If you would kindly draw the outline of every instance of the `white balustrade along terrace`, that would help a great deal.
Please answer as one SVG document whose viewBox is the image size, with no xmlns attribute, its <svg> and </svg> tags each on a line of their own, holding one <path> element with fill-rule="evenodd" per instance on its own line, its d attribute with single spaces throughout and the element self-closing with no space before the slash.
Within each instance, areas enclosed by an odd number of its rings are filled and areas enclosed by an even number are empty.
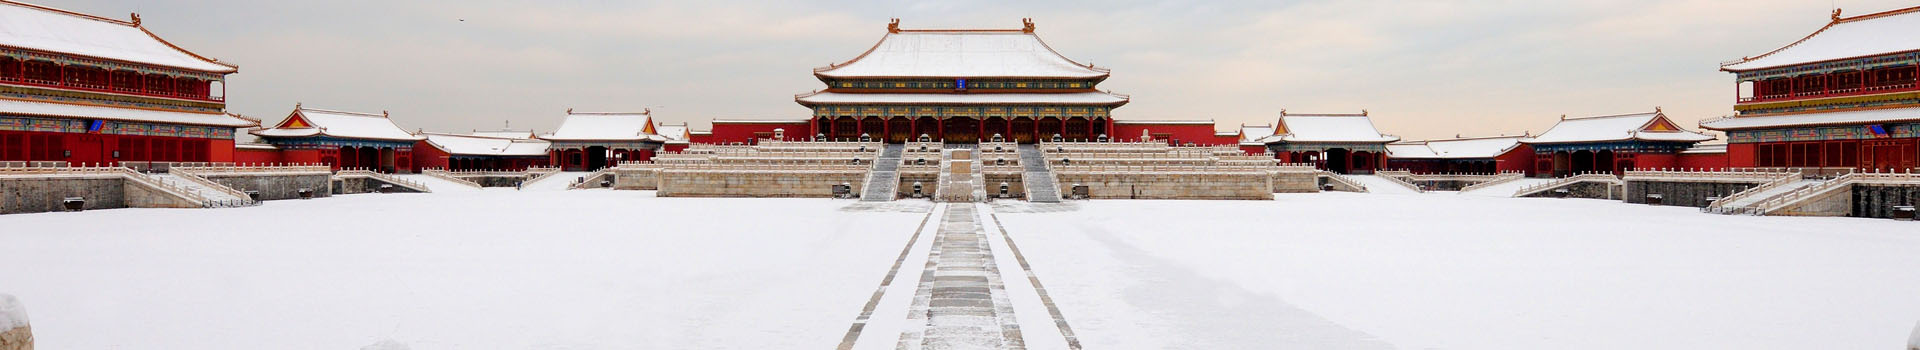
<svg viewBox="0 0 1920 350">
<path fill-rule="evenodd" d="M 1635 170 L 1625 171 L 1624 180 L 1654 181 L 1711 182 L 1741 182 L 1762 183 L 1772 181 L 1787 174 L 1800 175 L 1802 171 L 1795 168 L 1731 168 L 1729 169 L 1657 169 Z"/>
<path fill-rule="evenodd" d="M 1853 185 L 1860 184 L 1889 185 L 1920 185 L 1920 168 L 1886 172 L 1875 171 L 1848 173 L 1820 183 L 1803 187 L 1744 208 L 1728 208 L 1727 213 L 1753 215 L 1770 215 L 1806 201 L 1816 199 L 1835 191 L 1850 190 Z"/>
<path fill-rule="evenodd" d="M 202 196 L 209 200 L 224 201 L 240 206 L 249 206 L 259 204 L 246 193 L 211 180 L 185 168 L 175 168 L 168 174 L 197 185 L 202 190 L 217 192 L 217 196 L 226 197 L 217 199 L 213 196 Z"/>
<path fill-rule="evenodd" d="M 1624 182 L 1619 178 L 1608 172 L 1589 172 L 1558 179 L 1553 181 L 1525 187 L 1514 193 L 1513 197 L 1521 197 L 1583 182 L 1603 182 L 1612 185 L 1620 185 Z"/>
<path fill-rule="evenodd" d="M 423 169 L 422 173 L 427 176 L 463 185 L 474 188 L 483 188 L 481 184 L 462 178 L 454 176 L 450 172 L 443 169 Z M 523 176 L 523 173 L 512 173 L 512 176 Z M 485 175 L 483 174 L 475 174 L 478 175 Z"/>
<path fill-rule="evenodd" d="M 1458 191 L 1462 193 L 1507 183 L 1519 180 L 1525 178 L 1524 172 L 1503 172 L 1490 179 L 1463 187 Z"/>
<path fill-rule="evenodd" d="M 243 203 L 236 201 L 215 201 L 202 196 L 189 187 L 167 181 L 120 166 L 96 166 L 92 164 L 82 164 L 78 166 L 68 166 L 62 162 L 61 166 L 35 166 L 31 163 L 15 162 L 0 163 L 0 177 L 76 177 L 99 178 L 121 178 L 132 184 L 158 191 L 204 208 L 215 208 L 257 205 L 250 200 Z"/>
<path fill-rule="evenodd" d="M 1751 198 L 1762 194 L 1779 195 L 1776 190 L 1800 182 L 1804 177 L 1796 171 L 1789 173 L 1777 173 L 1773 179 L 1759 185 L 1731 195 L 1714 200 L 1700 210 L 1704 212 L 1717 213 L 1730 213 L 1734 211 L 1728 208 L 1731 203 L 1753 204 L 1745 202 L 1763 201 L 1768 198 Z"/>
<path fill-rule="evenodd" d="M 382 173 L 377 172 L 364 168 L 348 168 L 336 172 L 334 176 L 344 178 L 365 177 L 375 179 L 422 193 L 431 193 L 431 191 L 426 185 L 413 181 Z"/>
<path fill-rule="evenodd" d="M 1355 192 L 1369 192 L 1368 188 L 1359 181 L 1345 175 L 1327 171 L 1318 171 L 1318 176 L 1328 178 L 1330 182 L 1333 182 L 1351 188 L 1358 190 Z"/>
</svg>

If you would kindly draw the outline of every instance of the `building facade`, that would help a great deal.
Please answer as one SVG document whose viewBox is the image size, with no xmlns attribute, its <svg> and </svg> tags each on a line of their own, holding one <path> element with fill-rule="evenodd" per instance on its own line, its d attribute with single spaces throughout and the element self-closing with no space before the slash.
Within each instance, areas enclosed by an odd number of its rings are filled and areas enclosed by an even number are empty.
<svg viewBox="0 0 1920 350">
<path fill-rule="evenodd" d="M 250 132 L 278 150 L 280 161 L 290 163 L 322 163 L 330 165 L 334 169 L 364 169 L 382 172 L 417 172 L 419 168 L 414 161 L 414 146 L 426 138 L 406 131 L 395 124 L 385 111 L 377 114 L 306 108 L 297 103 L 294 110 L 285 118 L 270 128 Z"/>
<path fill-rule="evenodd" d="M 1338 173 L 1350 173 L 1369 174 L 1385 165 L 1388 160 L 1387 144 L 1399 141 L 1399 137 L 1381 133 L 1375 128 L 1366 111 L 1355 114 L 1306 114 L 1292 113 L 1282 110 L 1280 119 L 1271 130 L 1272 134 L 1256 141 L 1265 145 L 1275 158 L 1287 163 L 1314 163 L 1317 168 Z"/>
<path fill-rule="evenodd" d="M 1558 177 L 1583 173 L 1606 172 L 1620 175 L 1629 170 L 1643 168 L 1647 169 L 1678 168 L 1681 152 L 1692 148 L 1698 143 L 1713 140 L 1714 137 L 1686 130 L 1674 123 L 1656 106 L 1654 112 L 1571 118 L 1563 118 L 1551 128 L 1537 136 L 1522 141 L 1535 151 L 1533 174 Z"/>
<path fill-rule="evenodd" d="M 1723 64 L 1720 70 L 1736 74 L 1736 115 L 1701 122 L 1702 128 L 1725 131 L 1730 141 L 1726 152 L 1731 167 L 1830 167 L 1885 170 L 1920 168 L 1920 87 L 1916 87 L 1916 76 L 1920 74 L 1920 44 L 1907 39 L 1920 30 L 1920 7 L 1846 17 L 1837 9 L 1828 24 L 1799 40 L 1769 52 Z"/>
<path fill-rule="evenodd" d="M 1462 138 L 1398 142 L 1386 145 L 1389 152 L 1389 168 L 1406 170 L 1416 174 L 1443 173 L 1491 174 L 1506 172 L 1518 172 L 1533 173 L 1534 154 L 1530 146 L 1522 142 L 1527 136 L 1498 136 L 1492 137 Z"/>
<path fill-rule="evenodd" d="M 0 1 L 0 68 L 0 161 L 141 166 L 153 162 L 232 162 L 236 129 L 257 126 L 259 121 L 226 114 L 224 76 L 238 72 L 236 66 L 192 53 L 168 42 L 144 28 L 137 13 L 125 21 L 12 1 Z"/>
<path fill-rule="evenodd" d="M 1097 90 L 1095 86 L 1109 76 L 1109 70 L 1070 60 L 1052 49 L 1035 34 L 1034 23 L 1027 19 L 1021 29 L 903 30 L 896 19 L 888 27 L 888 33 L 869 50 L 848 61 L 814 69 L 814 75 L 828 88 L 795 96 L 795 101 L 811 110 L 810 131 L 813 136 L 833 140 L 856 140 L 864 137 L 896 143 L 924 138 L 955 143 L 970 143 L 988 139 L 995 135 L 1027 144 L 1041 139 L 1094 140 L 1114 129 L 1110 111 L 1129 102 L 1127 96 Z"/>
<path fill-rule="evenodd" d="M 576 112 L 569 108 L 565 118 L 555 132 L 537 137 L 551 143 L 548 151 L 549 163 L 569 171 L 591 171 L 614 165 L 621 161 L 649 161 L 657 151 L 663 148 L 667 138 L 658 134 L 649 109 L 638 113 L 624 112 Z"/>
</svg>

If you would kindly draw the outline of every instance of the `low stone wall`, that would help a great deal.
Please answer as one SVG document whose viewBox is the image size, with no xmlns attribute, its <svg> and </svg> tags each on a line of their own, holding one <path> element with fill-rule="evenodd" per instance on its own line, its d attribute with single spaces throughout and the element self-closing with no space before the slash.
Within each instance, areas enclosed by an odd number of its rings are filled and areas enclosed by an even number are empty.
<svg viewBox="0 0 1920 350">
<path fill-rule="evenodd" d="M 83 208 L 89 210 L 127 207 L 125 179 L 118 176 L 96 176 L 58 175 L 56 176 L 14 177 L 0 178 L 0 213 L 28 213 L 60 211 L 64 210 L 63 199 L 70 197 L 80 197 L 87 200 Z"/>
<path fill-rule="evenodd" d="M 1480 182 L 1479 181 L 1457 180 L 1415 180 L 1410 182 L 1425 191 L 1458 191 L 1463 188 Z"/>
<path fill-rule="evenodd" d="M 1892 218 L 1896 206 L 1911 206 L 1920 205 L 1920 186 L 1908 185 L 1888 185 L 1856 184 L 1851 187 L 1850 196 L 1846 201 L 1849 211 L 1840 215 L 1870 218 Z"/>
<path fill-rule="evenodd" d="M 1057 173 L 1063 196 L 1070 195 L 1074 184 L 1087 185 L 1090 197 L 1096 199 L 1226 199 L 1271 200 L 1273 191 L 1271 177 L 1264 173 L 1254 172 L 1235 173 L 1162 173 L 1158 174 L 1084 173 Z"/>
<path fill-rule="evenodd" d="M 1271 177 L 1272 183 L 1273 193 L 1313 193 L 1320 192 L 1320 184 L 1318 175 L 1312 172 L 1283 172 L 1277 172 Z"/>
<path fill-rule="evenodd" d="M 314 174 L 203 174 L 202 176 L 212 181 L 243 192 L 250 191 L 258 191 L 262 200 L 274 200 L 299 199 L 298 190 L 303 189 L 312 189 L 316 198 L 331 195 L 333 183 L 330 174 L 320 173 Z"/>
<path fill-rule="evenodd" d="M 1008 193 L 1010 197 L 1016 198 L 1025 196 L 1025 188 L 1023 176 L 1017 173 L 1013 174 L 990 174 L 984 174 L 984 184 L 989 197 L 992 198 L 1000 198 L 1000 186 L 1003 182 L 1008 185 L 1009 189 Z"/>
<path fill-rule="evenodd" d="M 1648 194 L 1657 194 L 1661 196 L 1660 205 L 1706 208 L 1713 201 L 1709 198 L 1718 197 L 1723 198 L 1756 187 L 1759 183 L 1731 182 L 1690 182 L 1630 180 L 1625 182 L 1626 192 L 1623 199 L 1629 203 L 1648 204 Z"/>
<path fill-rule="evenodd" d="M 379 193 L 381 185 L 390 184 L 385 181 L 370 177 L 336 177 L 332 179 L 332 191 L 328 192 L 334 194 L 346 194 Z M 392 188 L 394 193 L 414 193 L 419 192 L 403 186 L 395 185 Z M 316 197 L 320 196 L 316 190 Z"/>
<path fill-rule="evenodd" d="M 1625 193 L 1624 187 L 1602 182 L 1579 182 L 1563 187 L 1569 190 L 1564 195 L 1552 190 L 1537 192 L 1523 197 L 1573 198 L 1602 199 L 1617 200 L 1621 199 Z"/>
<path fill-rule="evenodd" d="M 692 170 L 666 170 L 661 173 L 658 188 L 658 196 L 665 197 L 832 197 L 832 186 L 845 183 L 851 186 L 854 194 L 861 194 L 866 171 L 846 171 L 842 172 L 820 171 L 793 172 L 773 171 L 714 171 Z"/>
<path fill-rule="evenodd" d="M 518 187 L 530 176 L 520 175 L 452 175 L 453 177 L 476 183 L 484 187 Z"/>
<path fill-rule="evenodd" d="M 912 185 L 917 182 L 921 184 L 923 197 L 930 198 L 937 192 L 939 186 L 937 173 L 918 173 L 912 174 L 902 173 L 900 176 L 900 183 L 896 186 L 897 198 L 912 198 Z"/>
<path fill-rule="evenodd" d="M 620 168 L 615 170 L 615 178 L 614 189 L 619 190 L 657 190 L 659 187 L 660 175 L 661 170 L 652 168 L 642 169 L 634 169 Z"/>
</svg>

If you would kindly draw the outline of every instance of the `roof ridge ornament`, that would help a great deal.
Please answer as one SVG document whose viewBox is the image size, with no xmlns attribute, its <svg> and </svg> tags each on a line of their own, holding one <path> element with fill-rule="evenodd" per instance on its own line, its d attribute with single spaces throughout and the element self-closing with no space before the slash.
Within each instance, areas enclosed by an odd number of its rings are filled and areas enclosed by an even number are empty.
<svg viewBox="0 0 1920 350">
<path fill-rule="evenodd" d="M 132 25 L 137 26 L 135 27 L 142 25 L 142 20 L 140 16 L 137 12 L 133 12 L 135 13 L 131 13 L 131 21 Z"/>
<path fill-rule="evenodd" d="M 1842 9 L 1837 7 L 1833 10 L 1831 19 L 1835 22 L 1841 21 Z M 137 16 L 136 18 L 136 24 L 137 22 Z"/>
<path fill-rule="evenodd" d="M 381 115 L 383 118 L 387 118 L 390 116 L 388 111 L 386 110 L 382 110 Z"/>
<path fill-rule="evenodd" d="M 900 22 L 899 18 L 891 18 L 887 28 L 889 33 L 900 33 L 901 31 L 899 24 Z"/>
<path fill-rule="evenodd" d="M 1022 32 L 1030 34 L 1035 32 L 1035 25 L 1031 18 L 1023 18 L 1023 25 Z"/>
<path fill-rule="evenodd" d="M 1369 112 L 1367 109 L 1362 109 L 1361 113 L 1359 114 L 1362 116 L 1368 116 Z"/>
</svg>

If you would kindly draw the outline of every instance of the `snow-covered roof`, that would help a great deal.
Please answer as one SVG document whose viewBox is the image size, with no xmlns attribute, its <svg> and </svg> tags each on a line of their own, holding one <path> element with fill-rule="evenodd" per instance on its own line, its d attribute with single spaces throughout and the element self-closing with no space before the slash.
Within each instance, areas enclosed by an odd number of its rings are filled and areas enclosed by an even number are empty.
<svg viewBox="0 0 1920 350">
<path fill-rule="evenodd" d="M 297 105 L 294 111 L 285 119 L 273 128 L 251 131 L 252 134 L 264 137 L 296 137 L 325 136 L 349 139 L 367 139 L 409 141 L 425 139 L 408 132 L 394 124 L 385 112 L 376 114 L 305 108 Z"/>
<path fill-rule="evenodd" d="M 1273 135 L 1274 131 L 1274 127 L 1267 125 L 1253 125 L 1255 126 L 1242 125 L 1239 131 L 1239 142 L 1245 144 L 1260 144 L 1259 140 Z"/>
<path fill-rule="evenodd" d="M 1365 113 L 1357 114 L 1289 114 L 1283 111 L 1273 135 L 1265 138 L 1264 143 L 1285 142 L 1340 142 L 1381 143 L 1399 141 L 1398 137 L 1380 133 L 1371 122 L 1370 118 Z"/>
<path fill-rule="evenodd" d="M 52 117 L 102 119 L 142 122 L 230 127 L 236 128 L 257 126 L 259 122 L 221 113 L 204 113 L 127 108 L 35 101 L 0 98 L 0 114 L 11 114 Z"/>
<path fill-rule="evenodd" d="M 623 112 L 576 112 L 568 110 L 568 114 L 555 132 L 539 137 L 542 139 L 560 141 L 665 141 L 666 139 L 656 134 L 649 111 L 635 113 Z"/>
<path fill-rule="evenodd" d="M 656 126 L 656 132 L 670 143 L 683 143 L 687 142 L 690 135 L 688 125 L 683 123 L 678 125 L 661 124 Z"/>
<path fill-rule="evenodd" d="M 1764 54 L 1723 65 L 1721 69 L 1729 71 L 1744 71 L 1788 66 L 1825 61 L 1854 58 L 1920 50 L 1920 35 L 1899 35 L 1894 33 L 1920 33 L 1920 6 L 1845 18 L 1839 16 L 1840 12 L 1836 10 L 1830 23 L 1804 38 L 1779 49 Z"/>
<path fill-rule="evenodd" d="M 1826 112 L 1724 117 L 1701 122 L 1700 127 L 1715 130 L 1728 130 L 1823 125 L 1863 124 L 1920 121 L 1920 107 L 1910 107 L 1906 108 L 1897 108 Z"/>
<path fill-rule="evenodd" d="M 1727 152 L 1727 144 L 1723 143 L 1716 143 L 1714 144 L 1698 144 L 1681 152 L 1683 154 L 1702 154 L 1725 153 Z"/>
<path fill-rule="evenodd" d="M 1696 142 L 1713 140 L 1714 137 L 1686 130 L 1673 123 L 1657 109 L 1654 112 L 1577 118 L 1565 118 L 1543 133 L 1525 141 L 1529 143 L 1543 144 L 1548 143 L 1578 143 L 1638 140 L 1647 141 Z"/>
<path fill-rule="evenodd" d="M 1056 52 L 1035 35 L 1030 20 L 1025 29 L 999 30 L 901 30 L 896 21 L 889 26 L 889 33 L 868 51 L 846 62 L 815 69 L 815 74 L 824 77 L 1001 77 L 1096 78 L 1108 76 L 1108 70 L 1073 61 Z"/>
<path fill-rule="evenodd" d="M 428 142 L 450 154 L 459 155 L 500 156 L 545 156 L 551 143 L 543 140 L 492 137 L 438 133 L 424 133 Z"/>
<path fill-rule="evenodd" d="M 21 48 L 215 73 L 231 73 L 237 71 L 234 66 L 196 55 L 164 41 L 141 26 L 137 15 L 130 21 L 123 21 L 42 6 L 11 1 L 0 1 L 0 46 Z"/>
<path fill-rule="evenodd" d="M 495 131 L 475 131 L 469 134 L 470 136 L 501 138 L 526 139 L 530 139 L 535 137 L 535 133 L 531 130 L 522 131 L 516 130 L 499 130 Z"/>
<path fill-rule="evenodd" d="M 934 93 L 857 93 L 815 92 L 796 96 L 796 101 L 803 103 L 876 104 L 1054 104 L 1099 105 L 1122 104 L 1130 100 L 1127 96 L 1103 92 L 1047 93 L 974 93 L 956 94 Z"/>
<path fill-rule="evenodd" d="M 1494 158 L 1511 150 L 1519 145 L 1524 136 L 1502 136 L 1498 137 L 1465 138 L 1401 142 L 1386 145 L 1393 158 L 1420 159 L 1463 159 Z"/>
<path fill-rule="evenodd" d="M 267 150 L 276 150 L 279 148 L 271 144 L 261 143 L 239 143 L 235 145 L 235 149 L 244 149 Z"/>
</svg>

